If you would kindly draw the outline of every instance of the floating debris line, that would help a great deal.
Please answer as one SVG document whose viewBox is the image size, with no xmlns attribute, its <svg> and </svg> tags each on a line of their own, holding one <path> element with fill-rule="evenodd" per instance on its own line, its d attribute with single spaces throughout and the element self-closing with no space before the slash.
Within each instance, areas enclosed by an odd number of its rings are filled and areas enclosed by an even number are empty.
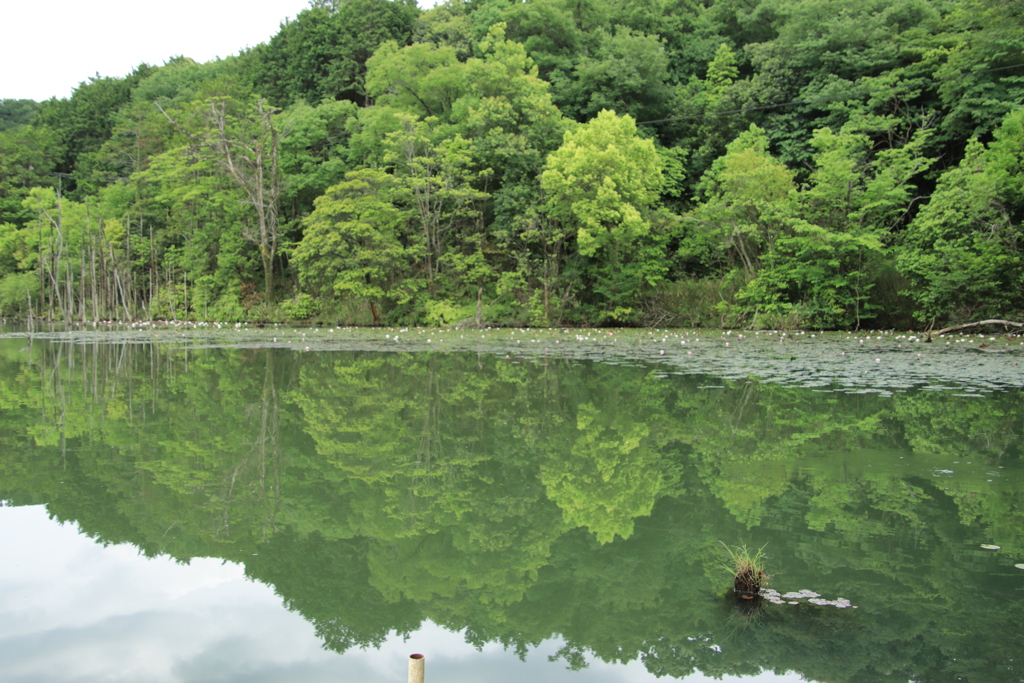
<svg viewBox="0 0 1024 683">
<path fill-rule="evenodd" d="M 214 348 L 260 349 L 273 348 L 318 352 L 337 351 L 398 352 L 470 352 L 491 354 L 503 359 L 532 362 L 548 358 L 620 364 L 635 363 L 657 365 L 658 376 L 703 375 L 731 381 L 747 381 L 753 377 L 760 382 L 805 387 L 820 391 L 888 396 L 912 390 L 951 391 L 977 399 L 991 392 L 1024 388 L 1024 341 L 1020 336 L 946 335 L 942 344 L 924 344 L 922 336 L 887 331 L 810 333 L 778 331 L 686 330 L 485 328 L 477 329 L 386 327 L 377 328 L 315 327 L 304 328 L 274 324 L 261 328 L 239 323 L 140 323 L 120 326 L 85 326 L 67 330 L 0 332 L 0 339 L 29 337 L 69 343 L 162 344 L 185 346 L 191 349 Z"/>
</svg>

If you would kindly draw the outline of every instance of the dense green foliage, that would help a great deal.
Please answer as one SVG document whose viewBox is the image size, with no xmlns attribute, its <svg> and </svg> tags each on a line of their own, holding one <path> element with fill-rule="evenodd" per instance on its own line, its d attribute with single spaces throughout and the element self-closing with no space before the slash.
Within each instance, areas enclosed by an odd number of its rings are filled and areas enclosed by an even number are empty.
<svg viewBox="0 0 1024 683">
<path fill-rule="evenodd" d="M 2 99 L 0 102 L 0 132 L 17 126 L 29 124 L 34 120 L 38 113 L 39 107 L 38 103 L 31 100 L 22 100 Z"/>
<path fill-rule="evenodd" d="M 844 328 L 965 322 L 982 317 L 1023 318 L 1024 123 L 1024 18 L 1006 0 L 761 0 L 696 4 L 678 0 L 452 0 L 423 12 L 409 0 L 315 1 L 269 41 L 228 59 L 198 65 L 180 56 L 159 67 L 142 64 L 125 78 L 93 78 L 67 98 L 40 103 L 0 100 L 0 314 L 69 319 L 154 318 L 223 320 L 318 319 L 356 323 L 705 325 Z"/>
<path fill-rule="evenodd" d="M 495 641 L 523 651 L 547 638 L 561 636 L 565 663 L 635 660 L 657 674 L 747 675 L 761 669 L 798 671 L 810 680 L 1009 680 L 1022 646 L 1020 572 L 1011 565 L 1024 560 L 1024 489 L 1020 487 L 1024 416 L 1019 389 L 964 398 L 953 391 L 906 391 L 891 397 L 662 373 L 663 366 L 598 364 L 547 357 L 543 363 L 510 362 L 492 355 L 429 353 L 294 353 L 281 349 L 198 349 L 166 345 L 54 343 L 20 338 L 0 342 L 0 500 L 7 504 L 46 504 L 50 514 L 105 543 L 131 542 L 149 556 L 218 557 L 243 564 L 248 576 L 272 585 L 287 606 L 311 622 L 327 648 L 337 651 L 380 643 L 389 632 L 409 633 L 427 619 L 459 632 L 476 645 Z M 806 588 L 852 600 L 858 611 L 768 606 L 749 624 L 722 597 L 732 582 L 721 570 L 721 541 L 767 545 L 774 586 L 786 591 Z M 977 547 L 988 542 L 1003 546 L 998 554 Z"/>
</svg>

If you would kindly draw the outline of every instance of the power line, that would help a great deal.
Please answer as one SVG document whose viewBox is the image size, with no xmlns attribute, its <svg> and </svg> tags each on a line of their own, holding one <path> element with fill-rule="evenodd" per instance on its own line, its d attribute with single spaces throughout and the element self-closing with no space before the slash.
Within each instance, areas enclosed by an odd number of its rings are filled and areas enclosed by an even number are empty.
<svg viewBox="0 0 1024 683">
<path fill-rule="evenodd" d="M 718 117 L 787 107 L 791 106 L 858 99 L 868 95 L 905 88 L 919 87 L 976 76 L 982 74 L 1024 67 L 1024 62 L 1013 65 L 984 69 L 947 77 L 899 84 L 882 88 L 866 90 L 858 94 L 852 94 L 844 96 L 825 96 L 814 98 L 797 99 L 783 102 L 746 107 L 706 114 L 682 116 L 638 122 L 638 125 Z"/>
</svg>

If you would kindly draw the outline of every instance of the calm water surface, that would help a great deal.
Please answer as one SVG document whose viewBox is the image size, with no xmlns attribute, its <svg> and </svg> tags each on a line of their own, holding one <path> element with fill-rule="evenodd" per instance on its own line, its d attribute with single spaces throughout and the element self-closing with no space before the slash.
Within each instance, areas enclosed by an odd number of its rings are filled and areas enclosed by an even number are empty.
<svg viewBox="0 0 1024 683">
<path fill-rule="evenodd" d="M 748 335 L 688 332 L 327 330 L 209 328 L 0 335 L 0 675 L 3 681 L 405 681 L 405 656 L 425 652 L 428 681 L 623 682 L 664 680 L 1023 681 L 1024 535 L 1024 354 L 1018 338 L 963 336 L 926 345 L 908 335 Z M 721 544 L 766 547 L 772 588 L 849 600 L 855 607 L 734 600 Z"/>
</svg>

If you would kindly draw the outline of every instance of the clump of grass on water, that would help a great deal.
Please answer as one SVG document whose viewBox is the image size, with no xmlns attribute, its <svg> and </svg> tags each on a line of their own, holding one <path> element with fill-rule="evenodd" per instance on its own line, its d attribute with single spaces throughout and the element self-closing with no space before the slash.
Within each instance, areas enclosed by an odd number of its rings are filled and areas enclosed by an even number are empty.
<svg viewBox="0 0 1024 683">
<path fill-rule="evenodd" d="M 756 595 L 768 582 L 770 577 L 765 570 L 765 562 L 766 556 L 764 552 L 766 545 L 759 548 L 755 551 L 750 549 L 745 545 L 730 547 L 722 543 L 728 558 L 720 565 L 727 571 L 734 576 L 734 591 L 744 597 Z"/>
</svg>

